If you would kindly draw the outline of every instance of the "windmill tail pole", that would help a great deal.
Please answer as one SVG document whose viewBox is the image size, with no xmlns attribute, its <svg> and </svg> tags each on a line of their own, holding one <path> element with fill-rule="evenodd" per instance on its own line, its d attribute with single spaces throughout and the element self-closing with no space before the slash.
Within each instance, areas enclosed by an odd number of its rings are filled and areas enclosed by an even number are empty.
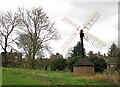
<svg viewBox="0 0 120 87">
<path fill-rule="evenodd" d="M 81 45 L 82 57 L 83 58 L 85 58 L 84 52 L 83 39 L 84 35 L 83 30 L 80 30 L 80 33 Z"/>
</svg>

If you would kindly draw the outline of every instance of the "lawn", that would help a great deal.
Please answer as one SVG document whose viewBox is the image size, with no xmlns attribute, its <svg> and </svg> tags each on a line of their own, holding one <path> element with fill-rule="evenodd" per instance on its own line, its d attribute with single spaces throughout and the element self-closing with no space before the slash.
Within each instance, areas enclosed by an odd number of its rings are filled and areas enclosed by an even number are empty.
<svg viewBox="0 0 120 87">
<path fill-rule="evenodd" d="M 113 85 L 113 83 L 109 83 L 105 81 L 105 76 L 101 74 L 97 74 L 94 76 L 82 76 L 74 75 L 73 73 L 69 72 L 53 71 L 37 70 L 29 69 L 13 68 L 2 68 L 2 85 L 87 85 L 85 84 L 92 85 Z"/>
</svg>

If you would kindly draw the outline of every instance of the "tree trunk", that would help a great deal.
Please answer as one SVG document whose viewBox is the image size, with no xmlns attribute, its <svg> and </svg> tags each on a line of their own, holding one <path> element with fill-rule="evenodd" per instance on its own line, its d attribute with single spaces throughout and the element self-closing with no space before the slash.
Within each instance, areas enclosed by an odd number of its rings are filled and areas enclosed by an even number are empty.
<svg viewBox="0 0 120 87">
<path fill-rule="evenodd" d="M 5 44 L 4 55 L 3 66 L 6 67 L 7 67 L 7 60 L 8 62 L 7 57 L 7 37 L 5 37 Z"/>
<path fill-rule="evenodd" d="M 34 69 L 35 63 L 35 53 L 33 53 L 32 64 L 32 69 Z"/>
</svg>

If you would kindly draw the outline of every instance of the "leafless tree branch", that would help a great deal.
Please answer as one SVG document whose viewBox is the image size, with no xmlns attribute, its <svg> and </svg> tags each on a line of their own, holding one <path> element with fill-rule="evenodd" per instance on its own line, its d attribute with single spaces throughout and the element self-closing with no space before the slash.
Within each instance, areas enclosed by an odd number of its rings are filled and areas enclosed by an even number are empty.
<svg viewBox="0 0 120 87">
<path fill-rule="evenodd" d="M 7 47 L 11 46 L 10 45 L 9 46 L 10 42 L 14 42 L 12 41 L 9 42 L 7 41 L 11 39 L 9 39 L 10 37 L 10 36 L 14 30 L 15 28 L 19 23 L 18 19 L 19 21 L 19 15 L 16 13 L 10 12 L 12 11 L 6 11 L 8 12 L 0 13 L 0 33 L 2 36 L 2 38 L 0 42 L 2 42 L 0 44 L 5 53 L 5 60 L 7 58 L 6 55 L 7 51 Z M 6 63 L 8 62 L 4 63 L 6 67 L 7 64 Z"/>
<path fill-rule="evenodd" d="M 50 22 L 48 17 L 45 12 L 44 12 L 42 8 L 38 7 L 40 8 L 35 8 L 29 9 L 19 8 L 18 10 L 20 15 L 21 21 L 20 28 L 22 25 L 22 29 L 27 32 L 23 32 L 22 35 L 19 36 L 19 45 L 20 43 L 27 54 L 28 52 L 27 56 L 28 54 L 30 58 L 31 56 L 31 59 L 35 59 L 36 53 L 38 52 L 45 47 L 47 46 L 44 46 L 48 41 L 58 39 L 59 35 L 55 28 L 54 27 L 54 23 L 52 23 Z M 33 69 L 34 67 L 34 62 L 32 67 Z"/>
</svg>

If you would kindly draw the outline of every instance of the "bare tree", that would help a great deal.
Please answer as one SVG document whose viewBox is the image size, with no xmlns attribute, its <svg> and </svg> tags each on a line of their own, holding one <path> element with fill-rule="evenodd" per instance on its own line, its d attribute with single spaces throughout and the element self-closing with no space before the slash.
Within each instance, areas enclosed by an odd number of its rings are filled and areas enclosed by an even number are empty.
<svg viewBox="0 0 120 87">
<path fill-rule="evenodd" d="M 4 53 L 3 66 L 7 66 L 7 55 L 6 57 L 7 51 L 7 47 L 12 47 L 10 44 L 13 40 L 10 36 L 13 32 L 15 28 L 19 23 L 19 15 L 16 13 L 12 13 L 11 11 L 7 11 L 5 14 L 5 12 L 1 12 L 0 15 L 0 35 L 1 39 L 0 37 L 0 43 L 1 47 L 4 51 Z"/>
<path fill-rule="evenodd" d="M 44 48 L 48 49 L 48 46 L 45 44 L 51 40 L 57 40 L 59 37 L 59 35 L 56 29 L 55 27 L 54 29 L 54 23 L 50 22 L 48 17 L 45 12 L 44 12 L 42 8 L 38 7 L 40 8 L 35 8 L 29 9 L 19 8 L 19 13 L 21 16 L 20 15 L 21 19 L 21 22 L 23 22 L 19 25 L 20 27 L 24 32 L 21 33 L 19 37 L 19 47 L 21 44 L 21 46 L 24 50 L 26 54 L 29 58 L 30 59 L 32 60 L 32 68 L 34 68 L 34 65 L 35 57 L 37 53 L 38 52 Z"/>
</svg>

